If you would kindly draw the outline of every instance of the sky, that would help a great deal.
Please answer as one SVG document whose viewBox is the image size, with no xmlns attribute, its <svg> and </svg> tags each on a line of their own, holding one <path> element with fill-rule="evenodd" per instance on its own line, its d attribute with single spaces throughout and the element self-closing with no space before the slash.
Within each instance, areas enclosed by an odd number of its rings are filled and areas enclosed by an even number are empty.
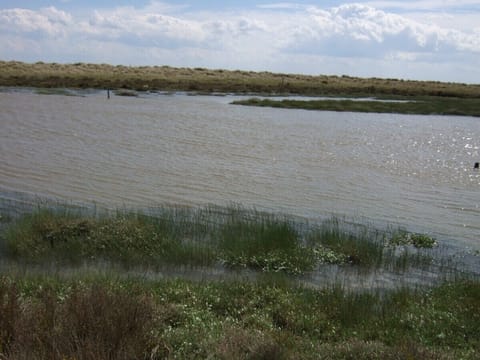
<svg viewBox="0 0 480 360">
<path fill-rule="evenodd" d="M 480 84 L 480 0 L 416 0 L 392 1 L 376 0 L 351 2 L 335 0 L 320 1 L 296 0 L 283 2 L 279 0 L 198 1 L 112 0 L 0 0 L 0 60 L 36 61 L 67 63 L 85 62 L 130 65 L 167 65 L 181 67 L 197 67 L 308 74 L 344 75 L 370 77 L 444 81 Z"/>
</svg>

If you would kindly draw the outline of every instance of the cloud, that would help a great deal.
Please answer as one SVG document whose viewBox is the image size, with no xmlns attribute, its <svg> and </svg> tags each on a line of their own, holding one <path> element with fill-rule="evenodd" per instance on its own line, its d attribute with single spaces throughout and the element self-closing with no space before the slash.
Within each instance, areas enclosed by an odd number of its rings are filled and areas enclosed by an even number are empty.
<svg viewBox="0 0 480 360">
<path fill-rule="evenodd" d="M 158 13 L 140 12 L 126 8 L 121 8 L 113 11 L 95 11 L 88 21 L 80 24 L 83 34 L 91 35 L 97 39 L 112 40 L 123 43 L 148 46 L 181 46 L 187 44 L 193 44 L 202 42 L 207 36 L 200 23 Z"/>
<path fill-rule="evenodd" d="M 366 1 L 364 4 L 372 7 L 384 9 L 400 9 L 406 11 L 453 11 L 458 10 L 463 11 L 474 8 L 480 9 L 480 5 L 478 0 L 445 0 L 441 1 L 435 0 L 414 0 L 394 1 L 374 0 L 372 1 Z"/>
<path fill-rule="evenodd" d="M 25 9 L 10 9 L 0 10 L 0 29 L 5 32 L 24 33 L 41 33 L 48 36 L 56 36 L 65 34 L 72 21 L 72 16 L 54 7 L 49 7 L 36 11 Z"/>
<path fill-rule="evenodd" d="M 172 65 L 218 67 L 297 72 L 321 73 L 329 60 L 340 73 L 360 72 L 349 67 L 352 63 L 359 63 L 359 59 L 365 59 L 365 63 L 377 64 L 369 67 L 371 74 L 375 76 L 380 63 L 389 64 L 382 67 L 390 70 L 395 63 L 404 70 L 407 63 L 410 69 L 416 64 L 424 71 L 426 63 L 444 63 L 446 67 L 463 64 L 465 68 L 480 54 L 480 27 L 464 29 L 430 22 L 388 9 L 387 4 L 399 6 L 410 2 L 375 1 L 368 4 L 346 4 L 331 8 L 284 3 L 263 5 L 237 12 L 211 11 L 196 12 L 186 7 L 155 1 L 144 7 L 120 7 L 92 11 L 83 15 L 65 12 L 54 7 L 37 10 L 19 9 L 0 9 L 1 50 L 0 57 L 14 57 L 21 59 L 36 56 L 41 60 L 48 60 L 54 53 L 56 62 L 66 58 L 78 61 L 127 62 L 132 64 L 159 63 Z M 433 1 L 421 0 L 424 9 L 431 7 Z M 474 4 L 466 0 L 458 0 L 462 3 Z M 478 69 L 476 75 L 480 82 L 480 74 Z M 455 6 L 449 0 L 446 5 Z"/>
<path fill-rule="evenodd" d="M 326 11 L 318 8 L 310 8 L 302 26 L 295 27 L 286 46 L 287 50 L 327 55 L 372 57 L 377 58 L 393 52 L 424 53 L 434 52 L 440 54 L 453 51 L 480 52 L 480 45 L 478 31 L 467 33 L 451 29 L 446 29 L 433 25 L 420 23 L 397 14 L 388 13 L 369 6 L 354 4 L 347 4 Z"/>
</svg>

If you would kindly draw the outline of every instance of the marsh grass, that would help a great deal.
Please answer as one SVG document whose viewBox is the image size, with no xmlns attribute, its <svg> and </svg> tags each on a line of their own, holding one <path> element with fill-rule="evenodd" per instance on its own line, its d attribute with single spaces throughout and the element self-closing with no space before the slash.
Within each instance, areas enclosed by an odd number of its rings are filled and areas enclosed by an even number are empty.
<svg viewBox="0 0 480 360">
<path fill-rule="evenodd" d="M 351 226 L 339 219 L 333 218 L 315 226 L 301 223 L 288 216 L 282 216 L 234 206 L 225 208 L 210 206 L 202 208 L 168 207 L 150 209 L 146 211 L 121 211 L 106 213 L 90 213 L 76 208 L 58 206 L 54 208 L 40 208 L 4 225 L 6 229 L 3 234 L 4 250 L 12 260 L 35 264 L 53 263 L 63 265 L 103 262 L 117 263 L 127 268 L 144 267 L 156 269 L 167 266 L 214 267 L 222 266 L 227 269 L 249 269 L 262 272 L 298 275 L 311 273 L 319 267 L 333 264 L 357 268 L 365 272 L 383 268 L 397 272 L 405 272 L 412 268 L 426 269 L 433 264 L 434 256 L 427 249 L 414 247 L 411 241 L 407 243 L 397 241 L 399 232 L 386 233 L 367 226 Z M 402 239 L 429 238 L 425 235 L 408 233 L 402 230 Z"/>
<path fill-rule="evenodd" d="M 183 241 L 182 236 L 190 228 L 180 216 L 177 223 L 171 218 L 172 214 L 166 214 L 162 217 L 154 217 L 133 213 L 121 213 L 111 216 L 91 217 L 60 210 L 43 209 L 23 217 L 14 226 L 9 228 L 6 233 L 6 246 L 12 258 L 21 259 L 33 262 L 42 262 L 52 260 L 62 263 L 79 263 L 83 261 L 107 260 L 119 262 L 127 266 L 136 264 L 155 265 L 174 263 L 178 265 L 188 264 L 201 266 L 211 264 L 215 257 L 211 249 L 203 245 L 201 241 Z M 180 222 L 184 224 L 183 232 L 177 230 Z"/>
<path fill-rule="evenodd" d="M 81 96 L 67 89 L 61 88 L 37 88 L 36 90 L 35 88 L 35 93 L 41 95 L 54 95 L 73 96 Z"/>
</svg>

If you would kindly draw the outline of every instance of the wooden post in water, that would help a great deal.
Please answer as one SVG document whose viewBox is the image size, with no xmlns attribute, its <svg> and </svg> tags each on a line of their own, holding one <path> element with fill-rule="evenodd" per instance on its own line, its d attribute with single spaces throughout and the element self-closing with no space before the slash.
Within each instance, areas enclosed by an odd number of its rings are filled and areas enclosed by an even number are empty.
<svg viewBox="0 0 480 360">
<path fill-rule="evenodd" d="M 479 162 L 475 162 L 474 167 L 474 169 L 479 169 L 480 165 L 480 163 Z"/>
<path fill-rule="evenodd" d="M 111 90 L 107 89 L 107 99 L 110 99 L 110 91 Z"/>
</svg>

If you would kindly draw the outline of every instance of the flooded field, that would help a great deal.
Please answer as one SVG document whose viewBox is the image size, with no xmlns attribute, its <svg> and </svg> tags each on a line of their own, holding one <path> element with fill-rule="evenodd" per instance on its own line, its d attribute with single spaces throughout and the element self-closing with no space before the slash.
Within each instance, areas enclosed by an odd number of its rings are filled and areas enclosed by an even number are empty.
<svg viewBox="0 0 480 360">
<path fill-rule="evenodd" d="M 405 226 L 413 231 L 426 232 L 451 245 L 479 249 L 480 219 L 480 174 L 472 165 L 480 160 L 480 120 L 467 117 L 343 113 L 244 107 L 229 105 L 235 96 L 201 96 L 148 94 L 137 97 L 114 96 L 109 100 L 104 92 L 86 93 L 82 96 L 41 95 L 26 90 L 0 92 L 0 195 L 5 200 L 21 193 L 69 201 L 94 202 L 102 206 L 118 207 L 127 206 L 144 207 L 160 204 L 194 205 L 239 203 L 244 206 L 295 215 L 314 220 L 335 214 L 364 222 Z"/>
</svg>

